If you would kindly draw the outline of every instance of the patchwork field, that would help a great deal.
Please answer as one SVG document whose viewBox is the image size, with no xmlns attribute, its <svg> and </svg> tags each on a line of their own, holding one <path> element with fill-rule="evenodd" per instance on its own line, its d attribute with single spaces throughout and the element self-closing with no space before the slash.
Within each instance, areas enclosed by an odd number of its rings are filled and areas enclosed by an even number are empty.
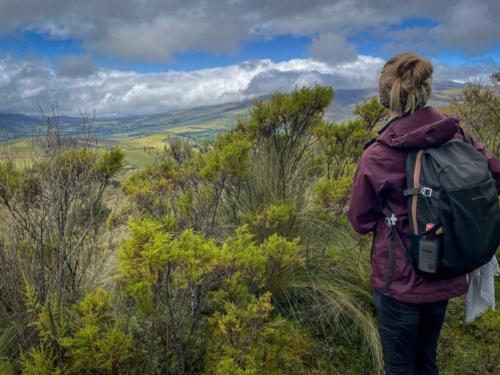
<svg viewBox="0 0 500 375">
<path fill-rule="evenodd" d="M 145 118 L 143 123 L 138 118 L 134 118 L 131 124 L 119 124 L 120 131 L 109 131 L 109 121 L 100 120 L 95 122 L 91 131 L 99 140 L 99 145 L 105 148 L 111 148 L 117 146 L 123 149 L 126 155 L 127 171 L 141 168 L 154 160 L 156 154 L 161 151 L 164 147 L 168 147 L 168 139 L 174 136 L 187 137 L 197 141 L 215 138 L 216 134 L 223 132 L 235 125 L 238 120 L 246 117 L 248 111 L 244 109 L 229 110 L 211 114 L 206 112 L 202 115 L 192 116 L 196 119 L 184 119 L 184 123 L 180 123 L 181 118 L 174 121 L 170 118 L 163 121 L 156 115 L 154 120 Z M 33 134 L 20 138 L 0 142 L 0 159 L 13 158 L 20 163 L 29 163 L 35 152 L 33 146 L 37 136 Z M 76 134 L 76 129 L 69 130 L 69 125 L 61 125 L 63 134 L 69 135 Z"/>
<path fill-rule="evenodd" d="M 89 132 L 99 139 L 99 144 L 106 148 L 118 146 L 124 150 L 126 155 L 127 171 L 138 169 L 153 161 L 156 154 L 168 145 L 168 138 L 175 136 L 187 137 L 197 141 L 214 138 L 219 133 L 234 127 L 238 121 L 247 117 L 253 101 L 242 102 L 180 110 L 162 114 L 145 115 L 111 118 L 99 118 L 92 122 Z M 34 152 L 32 144 L 34 138 L 42 134 L 46 126 L 40 125 L 44 120 L 35 116 L 0 114 L 0 160 L 7 157 L 14 158 L 16 162 L 29 164 Z M 334 100 L 325 113 L 327 119 L 333 121 L 342 121 L 351 118 L 356 104 L 377 93 L 373 90 L 366 89 L 348 90 L 336 90 Z M 435 87 L 430 104 L 438 107 L 445 106 L 456 100 L 461 100 L 461 87 L 450 84 Z M 82 133 L 81 120 L 75 117 L 59 116 L 56 120 L 63 135 L 78 135 Z"/>
<path fill-rule="evenodd" d="M 139 169 L 154 161 L 155 155 L 169 145 L 166 141 L 173 134 L 165 133 L 160 133 L 147 136 L 134 138 L 124 138 L 121 140 L 100 140 L 98 144 L 104 148 L 112 148 L 117 146 L 124 150 L 126 157 L 126 170 L 132 170 Z M 27 166 L 36 154 L 33 147 L 33 138 L 23 138 L 6 142 L 0 145 L 0 160 L 11 158 L 21 165 Z"/>
</svg>

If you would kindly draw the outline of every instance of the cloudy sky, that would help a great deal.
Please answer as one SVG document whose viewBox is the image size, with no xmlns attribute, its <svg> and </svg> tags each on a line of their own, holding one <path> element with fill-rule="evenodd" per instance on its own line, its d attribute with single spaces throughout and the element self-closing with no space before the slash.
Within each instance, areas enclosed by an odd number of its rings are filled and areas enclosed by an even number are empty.
<svg viewBox="0 0 500 375">
<path fill-rule="evenodd" d="M 62 113 L 75 114 L 79 109 L 94 110 L 100 115 L 131 113 L 156 113 L 183 108 L 242 100 L 280 90 L 289 90 L 296 86 L 318 82 L 340 88 L 359 88 L 374 87 L 383 62 L 393 55 L 407 50 L 426 55 L 435 65 L 435 80 L 478 81 L 487 82 L 488 76 L 500 66 L 500 9 L 496 0 L 429 0 L 411 1 L 389 0 L 110 0 L 0 0 L 0 112 L 37 113 L 39 105 L 58 104 Z"/>
</svg>

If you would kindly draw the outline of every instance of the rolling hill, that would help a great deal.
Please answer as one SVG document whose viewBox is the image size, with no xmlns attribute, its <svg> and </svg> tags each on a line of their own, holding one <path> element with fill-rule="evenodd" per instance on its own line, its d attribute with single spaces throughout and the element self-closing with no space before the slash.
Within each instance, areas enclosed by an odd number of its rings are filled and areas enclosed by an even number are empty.
<svg viewBox="0 0 500 375">
<path fill-rule="evenodd" d="M 245 118 L 254 101 L 250 101 L 192 108 L 157 114 L 116 117 L 98 117 L 92 124 L 92 132 L 100 139 L 119 140 L 142 137 L 157 133 L 168 133 L 200 139 L 205 137 L 212 138 L 218 133 L 234 126 L 239 119 Z M 0 142 L 43 134 L 45 128 L 44 121 L 40 116 L 30 116 L 22 114 L 0 114 Z M 335 91 L 335 97 L 326 114 L 328 120 L 341 121 L 351 118 L 354 105 L 377 93 L 377 89 L 340 89 Z M 461 85 L 451 82 L 447 84 L 435 85 L 432 101 L 433 105 L 442 105 L 447 104 L 460 94 Z M 80 117 L 60 116 L 56 120 L 62 132 L 68 135 L 77 134 L 82 131 Z"/>
<path fill-rule="evenodd" d="M 241 119 L 245 119 L 254 102 L 250 100 L 242 102 L 192 108 L 157 114 L 116 117 L 105 117 L 97 118 L 92 122 L 90 130 L 99 140 L 100 144 L 104 147 L 112 147 L 118 145 L 123 148 L 126 153 L 128 162 L 131 169 L 140 168 L 154 159 L 155 150 L 159 150 L 166 144 L 169 137 L 176 136 L 188 137 L 198 141 L 206 138 L 213 139 L 217 134 L 233 127 Z M 22 114 L 0 114 L 0 142 L 2 149 L 8 153 L 16 152 L 16 159 L 26 160 L 30 158 L 31 143 L 30 138 L 39 135 L 43 135 L 47 128 L 45 122 L 41 116 L 30 116 Z M 326 114 L 326 118 L 332 121 L 342 121 L 351 118 L 356 104 L 378 93 L 376 89 L 340 89 L 335 91 L 335 97 Z M 447 84 L 436 84 L 430 104 L 437 106 L 447 105 L 460 97 L 462 85 L 451 82 Z M 89 130 L 82 128 L 82 120 L 77 117 L 65 116 L 60 116 L 55 119 L 63 135 L 77 135 Z"/>
</svg>

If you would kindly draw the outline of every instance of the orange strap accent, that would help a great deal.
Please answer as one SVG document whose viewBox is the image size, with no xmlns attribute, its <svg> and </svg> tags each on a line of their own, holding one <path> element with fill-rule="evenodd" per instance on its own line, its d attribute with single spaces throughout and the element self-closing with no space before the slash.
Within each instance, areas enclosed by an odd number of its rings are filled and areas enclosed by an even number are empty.
<svg viewBox="0 0 500 375">
<path fill-rule="evenodd" d="M 413 178 L 413 186 L 414 188 L 418 188 L 419 184 L 421 167 L 421 159 L 423 150 L 419 150 L 417 153 L 416 157 L 414 173 Z M 412 198 L 412 209 L 413 229 L 415 234 L 418 234 L 418 227 L 416 214 L 417 210 L 417 195 L 413 195 Z"/>
</svg>

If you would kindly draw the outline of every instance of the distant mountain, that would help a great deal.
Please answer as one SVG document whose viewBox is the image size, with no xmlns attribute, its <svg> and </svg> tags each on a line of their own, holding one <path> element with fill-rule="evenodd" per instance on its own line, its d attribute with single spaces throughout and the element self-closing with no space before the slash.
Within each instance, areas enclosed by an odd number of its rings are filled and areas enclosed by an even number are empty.
<svg viewBox="0 0 500 375">
<path fill-rule="evenodd" d="M 0 114 L 0 141 L 5 140 L 18 138 L 27 136 L 32 134 L 37 125 L 39 125 L 39 120 L 33 117 L 20 114 Z"/>
<path fill-rule="evenodd" d="M 433 89 L 435 90 L 454 89 L 462 89 L 464 86 L 464 84 L 456 81 L 448 80 L 448 81 L 433 82 Z"/>
<path fill-rule="evenodd" d="M 182 136 L 189 136 L 197 139 L 214 137 L 217 133 L 233 127 L 239 120 L 248 116 L 248 112 L 254 101 L 249 100 L 243 102 L 193 108 L 174 111 L 158 114 L 103 118 L 97 118 L 92 125 L 92 132 L 99 138 L 105 140 L 116 140 L 141 137 L 159 133 L 170 133 Z M 29 116 L 21 114 L 0 114 L 0 142 L 42 134 L 46 128 L 44 121 L 40 116 Z M 326 118 L 332 121 L 341 121 L 352 118 L 354 105 L 377 94 L 377 89 L 335 89 L 335 97 L 326 114 Z M 437 106 L 447 105 L 460 96 L 463 84 L 451 81 L 434 84 L 433 94 L 430 104 Z M 82 130 L 80 117 L 60 116 L 55 119 L 63 133 L 69 135 L 79 134 Z"/>
<path fill-rule="evenodd" d="M 162 132 L 168 132 L 169 129 L 211 122 L 219 122 L 223 125 L 234 125 L 239 117 L 244 117 L 253 102 L 244 102 L 242 103 L 233 103 L 214 106 L 208 106 L 182 110 L 161 114 L 131 116 L 107 118 L 97 118 L 91 125 L 91 130 L 98 138 L 107 139 L 114 139 L 128 137 L 137 137 Z M 44 119 L 40 116 L 30 116 L 19 114 L 10 114 L 0 113 L 0 142 L 42 134 L 46 128 Z M 76 135 L 82 131 L 82 122 L 80 118 L 68 116 L 58 116 L 55 121 L 65 135 Z"/>
</svg>

